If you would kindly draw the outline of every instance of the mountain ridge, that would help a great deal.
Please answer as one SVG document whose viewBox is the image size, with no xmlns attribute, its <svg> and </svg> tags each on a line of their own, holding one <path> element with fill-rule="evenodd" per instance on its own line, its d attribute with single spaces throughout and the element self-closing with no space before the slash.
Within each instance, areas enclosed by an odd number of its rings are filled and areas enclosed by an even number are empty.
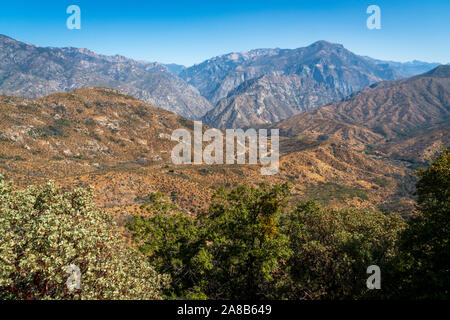
<svg viewBox="0 0 450 320">
<path fill-rule="evenodd" d="M 416 60 L 406 62 L 402 62 L 390 61 L 375 59 L 367 56 L 363 56 L 370 61 L 380 65 L 387 65 L 405 77 L 409 77 L 424 73 L 441 65 L 441 63 L 433 62 L 427 62 Z"/>
<path fill-rule="evenodd" d="M 286 136 L 306 136 L 314 138 L 339 139 L 344 142 L 363 149 L 368 145 L 399 144 L 404 144 L 404 148 L 408 148 L 408 143 L 404 143 L 404 139 L 411 138 L 411 142 L 417 141 L 417 137 L 426 134 L 428 128 L 439 125 L 445 133 L 450 122 L 450 66 L 442 65 L 424 74 L 404 79 L 382 82 L 375 84 L 347 97 L 341 102 L 334 103 L 294 116 L 275 125 Z M 420 143 L 425 150 L 427 145 L 431 145 L 435 143 L 433 139 L 427 142 L 422 139 Z M 404 151 L 395 150 L 399 155 Z"/>
<path fill-rule="evenodd" d="M 256 49 L 246 52 L 236 52 L 218 56 L 207 60 L 201 63 L 185 69 L 180 75 L 183 79 L 197 87 L 204 96 L 214 103 L 217 103 L 221 98 L 225 98 L 228 92 L 244 81 L 273 72 L 277 73 L 282 72 L 287 75 L 294 74 L 300 66 L 322 57 L 334 50 L 340 50 L 353 58 L 360 57 L 349 51 L 341 44 L 336 44 L 323 40 L 319 40 L 308 46 L 294 49 Z M 213 71 L 218 71 L 217 79 L 212 79 L 214 85 L 210 85 L 212 89 L 203 89 L 198 80 L 194 78 Z M 240 79 L 236 80 L 234 86 L 226 89 L 226 85 L 221 84 L 216 80 L 227 81 L 227 75 L 225 73 L 231 71 L 245 75 Z M 360 59 L 358 63 L 368 65 L 379 73 L 378 76 L 386 72 L 393 76 L 393 71 L 377 65 L 365 59 Z M 244 64 L 249 64 L 250 70 L 242 70 L 246 65 Z M 209 92 L 218 90 L 221 92 Z M 205 83 L 204 79 L 199 81 Z"/>
<path fill-rule="evenodd" d="M 400 75 L 388 67 L 377 65 L 349 51 L 342 44 L 335 44 L 322 40 L 303 48 L 291 49 L 265 49 L 253 50 L 246 53 L 233 53 L 216 57 L 190 68 L 183 70 L 179 75 L 195 87 L 216 106 L 202 118 L 206 123 L 223 129 L 273 123 L 284 119 L 300 112 L 315 108 L 328 103 L 341 100 L 346 96 L 376 82 L 400 78 Z M 283 108 L 276 108 L 279 104 Z"/>
<path fill-rule="evenodd" d="M 197 119 L 213 107 L 196 89 L 169 71 L 168 67 L 156 62 L 150 62 L 136 61 L 119 55 L 111 56 L 99 55 L 87 49 L 81 49 L 70 47 L 63 48 L 45 47 L 40 47 L 18 41 L 6 36 L 0 36 L 0 94 L 12 95 L 33 98 L 44 96 L 54 92 L 68 91 L 85 87 L 102 86 L 120 90 L 141 100 L 192 119 Z"/>
</svg>

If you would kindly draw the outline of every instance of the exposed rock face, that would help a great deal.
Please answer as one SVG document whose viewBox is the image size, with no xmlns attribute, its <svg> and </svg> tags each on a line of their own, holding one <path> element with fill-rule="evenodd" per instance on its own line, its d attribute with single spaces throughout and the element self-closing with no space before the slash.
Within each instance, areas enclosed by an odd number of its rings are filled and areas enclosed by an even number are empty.
<svg viewBox="0 0 450 320">
<path fill-rule="evenodd" d="M 172 63 L 173 64 L 165 64 L 165 65 L 173 74 L 178 75 L 186 68 L 185 66 Z"/>
<path fill-rule="evenodd" d="M 211 126 L 221 128 L 234 128 L 249 127 L 253 125 L 259 125 L 275 123 L 292 116 L 300 112 L 312 109 L 323 105 L 338 98 L 344 97 L 337 89 L 331 88 L 325 84 L 317 82 L 309 78 L 304 78 L 297 75 L 282 76 L 272 75 L 267 75 L 245 82 L 231 92 L 228 98 L 220 100 L 216 107 L 205 115 L 203 120 Z"/>
<path fill-rule="evenodd" d="M 181 72 L 180 76 L 198 88 L 201 93 L 213 103 L 217 103 L 217 108 L 210 111 L 204 118 L 208 124 L 222 128 L 231 127 L 237 127 L 279 121 L 302 111 L 308 110 L 332 102 L 338 101 L 348 95 L 376 82 L 400 78 L 401 76 L 386 65 L 378 65 L 348 51 L 341 45 L 329 43 L 325 41 L 319 41 L 308 47 L 291 50 L 271 49 L 254 50 L 247 53 L 235 53 L 211 59 L 199 65 L 187 69 Z"/>
<path fill-rule="evenodd" d="M 266 65 L 261 59 L 276 56 L 280 53 L 281 49 L 258 49 L 243 53 L 232 53 L 216 57 L 182 71 L 179 76 L 199 89 L 200 93 L 215 105 L 220 99 L 227 97 L 228 93 L 245 81 L 267 74 L 271 70 L 271 66 Z"/>
<path fill-rule="evenodd" d="M 120 90 L 148 103 L 192 119 L 198 119 L 213 107 L 206 99 L 201 96 L 197 89 L 176 76 L 164 65 L 157 63 L 140 62 L 120 56 L 105 56 L 96 54 L 86 49 L 68 48 L 43 48 L 20 42 L 4 36 L 0 36 L 0 94 L 32 98 L 44 96 L 52 93 L 72 90 L 85 87 L 98 86 L 107 87 Z"/>
</svg>

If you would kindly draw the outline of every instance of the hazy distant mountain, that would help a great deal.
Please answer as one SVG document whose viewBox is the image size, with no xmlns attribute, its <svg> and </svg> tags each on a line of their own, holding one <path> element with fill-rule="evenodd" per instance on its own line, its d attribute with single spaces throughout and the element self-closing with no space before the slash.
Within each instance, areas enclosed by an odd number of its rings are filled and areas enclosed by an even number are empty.
<svg viewBox="0 0 450 320">
<path fill-rule="evenodd" d="M 412 133 L 403 139 L 395 139 L 381 146 L 379 149 L 391 157 L 391 158 L 415 162 L 424 162 L 432 157 L 436 151 L 441 146 L 450 147 L 450 122 L 448 121 L 444 123 Z"/>
<path fill-rule="evenodd" d="M 400 74 L 405 77 L 409 77 L 424 73 L 433 69 L 440 65 L 440 63 L 430 63 L 416 60 L 409 62 L 404 62 L 406 63 L 391 61 L 386 61 L 380 60 L 365 56 L 364 58 L 368 59 L 370 61 L 379 65 L 386 65 L 388 66 Z"/>
<path fill-rule="evenodd" d="M 423 150 L 428 146 L 435 144 L 437 137 L 443 141 L 440 135 L 435 130 L 440 127 L 440 131 L 447 132 L 450 124 L 450 66 L 442 65 L 424 74 L 401 80 L 380 82 L 365 89 L 347 98 L 341 102 L 332 104 L 294 116 L 276 125 L 284 135 L 293 136 L 306 136 L 323 139 L 330 138 L 337 138 L 341 141 L 345 141 L 351 144 L 372 144 L 388 142 L 392 144 L 389 148 L 399 154 L 403 153 L 397 146 L 403 145 L 403 149 L 408 147 L 409 143 L 404 143 L 404 139 L 410 139 L 410 144 L 420 145 Z M 431 127 L 433 127 L 433 134 L 428 134 Z M 425 137 L 429 137 L 428 141 L 424 141 Z M 399 141 L 403 141 L 401 145 Z"/>
<path fill-rule="evenodd" d="M 258 124 L 277 122 L 302 111 L 312 109 L 331 102 L 338 101 L 348 95 L 376 82 L 401 78 L 402 77 L 388 66 L 375 64 L 347 50 L 342 45 L 319 41 L 307 47 L 296 49 L 263 49 L 251 51 L 247 53 L 233 53 L 208 60 L 201 64 L 185 69 L 179 76 L 198 88 L 201 93 L 213 103 L 217 103 L 216 108 L 208 112 L 203 119 L 210 125 L 222 128 L 229 127 L 242 127 Z"/>
<path fill-rule="evenodd" d="M 182 65 L 175 64 L 171 63 L 173 64 L 165 64 L 165 65 L 170 71 L 176 75 L 179 75 L 186 67 Z"/>
<path fill-rule="evenodd" d="M 44 48 L 20 42 L 5 36 L 0 36 L 0 94 L 33 98 L 47 95 L 51 93 L 92 86 L 100 86 L 118 89 L 139 99 L 151 104 L 189 118 L 198 118 L 204 115 L 212 106 L 206 99 L 201 96 L 197 89 L 176 76 L 164 65 L 157 63 L 138 62 L 121 56 L 105 56 L 96 54 L 86 49 L 68 48 Z"/>
</svg>

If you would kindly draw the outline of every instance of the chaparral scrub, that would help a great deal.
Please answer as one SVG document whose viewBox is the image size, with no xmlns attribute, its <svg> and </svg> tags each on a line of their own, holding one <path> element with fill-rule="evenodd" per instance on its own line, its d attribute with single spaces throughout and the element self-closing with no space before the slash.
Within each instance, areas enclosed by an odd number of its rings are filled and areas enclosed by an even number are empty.
<svg viewBox="0 0 450 320">
<path fill-rule="evenodd" d="M 0 299 L 160 299 L 160 290 L 167 281 L 166 277 L 158 275 L 145 259 L 124 244 L 119 230 L 112 217 L 96 208 L 89 190 L 77 189 L 69 193 L 57 187 L 51 182 L 44 186 L 31 186 L 24 190 L 19 190 L 0 176 Z M 70 275 L 66 273 L 69 264 L 77 266 L 81 273 L 81 290 L 70 291 L 66 283 Z"/>
</svg>

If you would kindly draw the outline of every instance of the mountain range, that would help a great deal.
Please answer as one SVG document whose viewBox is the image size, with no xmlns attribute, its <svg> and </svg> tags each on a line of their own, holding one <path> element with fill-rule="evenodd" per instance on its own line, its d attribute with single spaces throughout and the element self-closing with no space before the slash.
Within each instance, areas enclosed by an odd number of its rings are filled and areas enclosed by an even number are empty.
<svg viewBox="0 0 450 320">
<path fill-rule="evenodd" d="M 212 106 L 205 98 L 201 96 L 197 89 L 175 75 L 166 66 L 159 63 L 140 62 L 117 55 L 113 56 L 98 55 L 86 49 L 68 48 L 44 48 L 17 41 L 8 37 L 0 35 L 0 94 L 31 98 L 39 97 L 58 92 L 93 86 L 102 86 L 120 90 L 146 102 L 189 118 L 198 118 L 204 115 Z"/>
<path fill-rule="evenodd" d="M 41 47 L 25 43 L 0 35 L 0 94 L 31 98 L 41 97 L 53 93 L 87 87 L 99 86 L 116 89 L 143 101 L 190 119 L 201 119 L 209 125 L 221 128 L 233 128 L 276 123 L 304 111 L 316 108 L 331 102 L 335 102 L 376 82 L 397 79 L 432 69 L 436 65 L 417 61 L 410 63 L 398 63 L 359 56 L 345 49 L 342 45 L 319 41 L 307 47 L 295 49 L 258 49 L 242 53 L 232 53 L 216 57 L 188 68 L 181 65 L 137 61 L 121 56 L 106 56 L 97 54 L 86 49 Z"/>
<path fill-rule="evenodd" d="M 204 122 L 217 128 L 236 128 L 275 123 L 302 112 L 339 100 L 370 85 L 381 81 L 399 79 L 406 76 L 398 65 L 376 61 L 352 53 L 339 44 L 335 44 L 324 41 L 319 41 L 307 47 L 295 49 L 266 49 L 254 50 L 247 53 L 234 53 L 214 58 L 192 67 L 185 69 L 180 73 L 180 77 L 199 89 L 200 93 L 216 105 L 203 118 Z M 422 64 L 421 68 L 430 70 L 435 66 L 431 64 Z M 410 74 L 422 69 L 409 70 Z"/>
<path fill-rule="evenodd" d="M 139 202 L 153 191 L 162 191 L 189 213 L 203 209 L 218 187 L 229 187 L 244 183 L 253 184 L 261 183 L 278 184 L 288 181 L 293 185 L 294 196 L 299 199 L 314 198 L 332 205 L 411 212 L 412 198 L 413 170 L 423 163 L 440 146 L 449 146 L 450 120 L 450 65 L 440 65 L 429 71 L 431 64 L 413 62 L 413 66 L 373 60 L 353 54 L 340 45 L 319 41 L 308 47 L 290 50 L 276 49 L 262 49 L 220 56 L 188 68 L 179 65 L 141 62 L 118 56 L 110 57 L 99 55 L 84 49 L 66 48 L 42 48 L 0 36 L 0 93 L 8 96 L 0 96 L 0 173 L 24 186 L 52 179 L 65 186 L 94 186 L 100 204 L 113 212 L 139 212 Z M 254 126 L 280 129 L 281 156 L 279 173 L 271 177 L 261 177 L 259 166 L 250 165 L 178 166 L 171 164 L 170 154 L 175 144 L 171 139 L 171 133 L 178 128 L 193 129 L 190 119 L 203 119 L 205 123 L 221 128 Z M 424 73 L 405 78 L 406 74 L 426 69 Z"/>
</svg>

